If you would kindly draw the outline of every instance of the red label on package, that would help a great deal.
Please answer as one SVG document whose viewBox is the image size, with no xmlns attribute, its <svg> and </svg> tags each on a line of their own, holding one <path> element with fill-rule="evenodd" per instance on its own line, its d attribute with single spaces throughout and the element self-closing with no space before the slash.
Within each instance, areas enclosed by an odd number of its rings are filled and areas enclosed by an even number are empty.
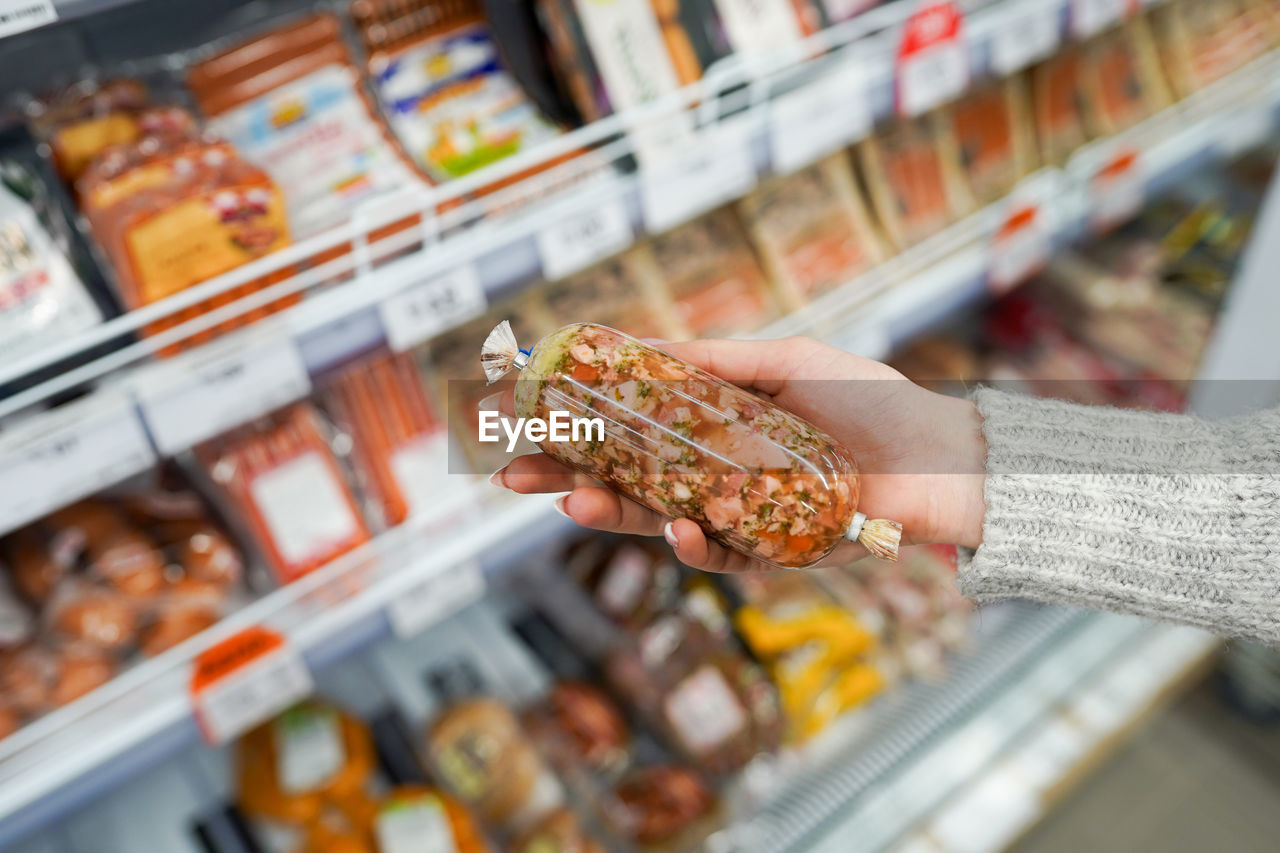
<svg viewBox="0 0 1280 853">
<path fill-rule="evenodd" d="M 990 290 L 998 295 L 1006 293 L 1044 268 L 1050 253 L 1050 240 L 1039 207 L 1034 204 L 1022 204 L 1013 209 L 992 237 L 988 270 L 988 285 Z"/>
<path fill-rule="evenodd" d="M 1133 218 L 1142 208 L 1145 196 L 1145 184 L 1142 172 L 1141 158 L 1137 150 L 1127 147 L 1115 151 L 1094 174 L 1089 185 L 1090 219 L 1094 231 L 1105 232 Z"/>
<path fill-rule="evenodd" d="M 309 671 L 299 652 L 280 634 L 263 626 L 252 626 L 237 633 L 201 653 L 194 661 L 190 684 L 190 691 L 198 723 L 207 742 L 217 744 L 228 742 L 264 720 L 284 710 L 310 694 L 313 686 Z"/>
<path fill-rule="evenodd" d="M 897 54 L 896 99 L 899 113 L 908 116 L 919 115 L 957 97 L 967 89 L 969 81 L 969 61 L 964 39 L 963 16 L 953 2 L 928 3 L 906 21 Z"/>
</svg>

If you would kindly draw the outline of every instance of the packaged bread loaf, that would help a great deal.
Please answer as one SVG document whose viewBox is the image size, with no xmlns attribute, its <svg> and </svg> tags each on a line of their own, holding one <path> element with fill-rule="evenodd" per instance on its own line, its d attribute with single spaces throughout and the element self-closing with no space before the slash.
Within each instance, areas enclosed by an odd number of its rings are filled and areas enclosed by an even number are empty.
<svg viewBox="0 0 1280 853">
<path fill-rule="evenodd" d="M 712 539 L 747 556 L 781 567 L 798 568 L 817 564 L 846 539 L 860 541 L 878 556 L 895 557 L 902 526 L 892 521 L 868 519 L 858 511 L 859 483 L 856 461 L 836 441 L 802 419 L 661 350 L 607 327 L 584 323 L 568 325 L 542 339 L 528 351 L 520 351 L 508 324 L 500 324 L 485 342 L 482 357 L 490 382 L 518 368 L 515 396 L 518 416 L 548 420 L 555 411 L 570 419 L 586 419 L 576 439 L 538 442 L 550 456 L 600 479 L 624 495 L 665 516 L 695 520 Z"/>
</svg>

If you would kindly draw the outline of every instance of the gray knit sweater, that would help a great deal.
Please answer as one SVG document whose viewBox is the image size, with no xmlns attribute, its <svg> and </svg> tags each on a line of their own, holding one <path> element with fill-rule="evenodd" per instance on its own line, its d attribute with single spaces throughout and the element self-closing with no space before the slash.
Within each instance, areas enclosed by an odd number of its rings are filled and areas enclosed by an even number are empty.
<svg viewBox="0 0 1280 853">
<path fill-rule="evenodd" d="M 1075 405 L 982 388 L 975 395 L 988 448 L 983 544 L 974 552 L 962 552 L 958 580 L 963 593 L 982 602 L 1017 597 L 1137 614 L 1280 645 L 1280 409 L 1225 421 Z"/>
</svg>

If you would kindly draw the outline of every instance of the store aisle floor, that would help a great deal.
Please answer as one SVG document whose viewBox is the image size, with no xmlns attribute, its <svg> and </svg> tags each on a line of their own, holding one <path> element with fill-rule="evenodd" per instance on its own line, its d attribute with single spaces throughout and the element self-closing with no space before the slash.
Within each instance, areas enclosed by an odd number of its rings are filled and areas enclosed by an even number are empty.
<svg viewBox="0 0 1280 853">
<path fill-rule="evenodd" d="M 1012 849 L 1014 853 L 1077 853 L 1081 850 L 1177 853 L 1258 853 L 1275 851 L 1280 833 L 1280 725 L 1253 725 L 1231 714 L 1217 698 L 1210 683 L 1206 682 L 1140 732 L 1131 743 L 1082 783 L 1049 818 Z"/>
</svg>

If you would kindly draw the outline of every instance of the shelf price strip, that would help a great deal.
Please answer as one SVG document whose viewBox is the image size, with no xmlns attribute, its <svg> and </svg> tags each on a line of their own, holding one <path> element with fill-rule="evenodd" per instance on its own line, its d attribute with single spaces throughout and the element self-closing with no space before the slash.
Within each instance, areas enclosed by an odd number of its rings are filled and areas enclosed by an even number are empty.
<svg viewBox="0 0 1280 853">
<path fill-rule="evenodd" d="M 1107 158 L 1101 167 L 1091 177 L 1088 188 L 1091 224 L 1095 231 L 1105 232 L 1131 219 L 1142 209 L 1145 199 L 1145 184 L 1140 153 L 1131 147 L 1121 147 Z"/>
<path fill-rule="evenodd" d="M 1004 294 L 1031 277 L 1044 268 L 1050 256 L 1050 241 L 1048 231 L 1038 206 L 1034 204 L 1023 204 L 1014 208 L 1005 219 L 992 238 L 988 271 L 988 288 L 996 295 Z"/>
<path fill-rule="evenodd" d="M 231 335 L 165 362 L 143 369 L 133 383 L 145 421 L 158 448 L 164 455 L 172 455 L 269 412 L 310 392 L 311 385 L 305 364 L 294 340 L 276 328 L 274 332 L 253 330 Z"/>
<path fill-rule="evenodd" d="M 963 25 L 963 16 L 953 2 L 929 3 L 906 20 L 896 59 L 896 100 L 899 114 L 917 116 L 953 99 L 964 93 L 968 89 L 970 72 Z"/>
<path fill-rule="evenodd" d="M 539 231 L 536 238 L 544 278 L 554 281 L 566 277 L 627 248 L 632 243 L 633 234 L 627 210 L 620 200 L 613 199 L 593 209 L 572 214 Z"/>
<path fill-rule="evenodd" d="M 485 590 L 485 583 L 479 564 L 468 562 L 430 575 L 415 583 L 399 595 L 388 605 L 387 614 L 396 637 L 407 638 L 417 634 L 481 598 Z"/>
<path fill-rule="evenodd" d="M 215 745 L 229 742 L 256 725 L 312 694 L 313 684 L 310 673 L 299 652 L 281 634 L 262 626 L 252 626 L 205 650 L 195 659 L 190 684 L 190 694 L 198 723 L 206 741 Z"/>
<path fill-rule="evenodd" d="M 872 124 L 872 117 L 866 101 L 863 65 L 846 60 L 834 71 L 793 91 L 778 96 L 771 104 L 770 123 L 770 140 L 773 171 L 780 174 L 789 174 L 860 139 L 868 133 Z"/>
<path fill-rule="evenodd" d="M 660 233 L 746 194 L 755 187 L 757 176 L 745 127 L 731 119 L 693 133 L 677 148 L 668 148 L 658 164 L 645 166 L 642 172 L 641 195 L 645 226 L 650 233 Z"/>
<path fill-rule="evenodd" d="M 446 273 L 406 289 L 386 299 L 379 304 L 379 313 L 390 347 L 396 351 L 403 351 L 480 315 L 487 308 L 488 302 L 478 273 L 473 264 L 464 264 Z"/>
<path fill-rule="evenodd" d="M 1059 19 L 1055 9 L 1047 9 L 1039 2 L 1024 3 L 1011 13 L 1008 21 L 995 32 L 991 47 L 991 66 L 996 73 L 1005 76 L 1016 73 L 1030 65 L 1054 54 L 1057 50 L 1060 42 Z"/>
<path fill-rule="evenodd" d="M 154 464 L 156 458 L 134 404 L 124 395 L 100 392 L 84 400 L 70 403 L 51 413 L 34 416 L 30 422 L 18 425 L 0 435 L 0 481 L 6 485 L 0 492 L 0 532 L 13 529 L 73 501 L 128 478 Z"/>
</svg>

